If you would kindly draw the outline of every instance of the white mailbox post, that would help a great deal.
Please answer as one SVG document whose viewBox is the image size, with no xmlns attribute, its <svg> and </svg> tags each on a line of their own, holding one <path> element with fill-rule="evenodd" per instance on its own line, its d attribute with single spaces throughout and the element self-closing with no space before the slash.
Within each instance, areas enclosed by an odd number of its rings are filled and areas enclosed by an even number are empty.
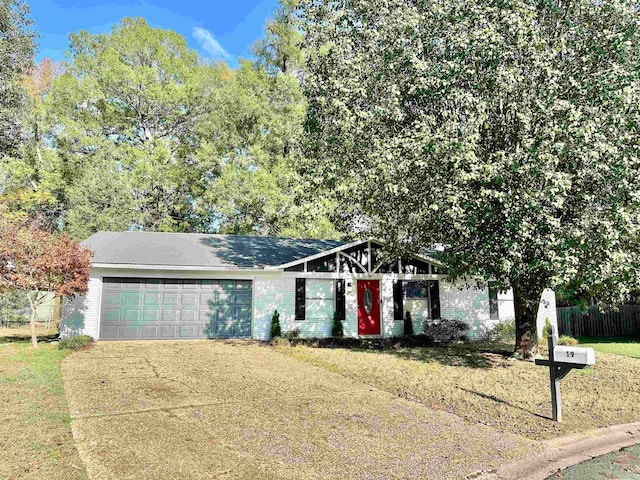
<svg viewBox="0 0 640 480">
<path fill-rule="evenodd" d="M 566 376 L 573 368 L 582 369 L 595 364 L 595 354 L 592 348 L 557 346 L 555 331 L 555 327 L 551 324 L 548 334 L 548 342 L 549 360 L 539 359 L 535 360 L 536 365 L 549 366 L 551 395 L 553 414 L 553 421 L 562 422 L 562 406 L 560 392 L 560 380 Z"/>
</svg>

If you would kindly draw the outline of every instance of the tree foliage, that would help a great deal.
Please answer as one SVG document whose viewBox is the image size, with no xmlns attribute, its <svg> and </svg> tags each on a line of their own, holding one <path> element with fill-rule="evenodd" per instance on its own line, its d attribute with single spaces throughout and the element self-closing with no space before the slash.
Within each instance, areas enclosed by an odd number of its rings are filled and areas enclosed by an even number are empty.
<svg viewBox="0 0 640 480">
<path fill-rule="evenodd" d="M 0 158 L 4 155 L 14 154 L 24 138 L 25 132 L 20 118 L 26 110 L 26 95 L 20 83 L 21 77 L 32 63 L 35 44 L 28 7 L 22 0 L 0 0 Z"/>
<path fill-rule="evenodd" d="M 317 182 L 333 185 L 339 197 L 339 206 L 352 226 L 386 241 L 395 251 L 414 250 L 441 245 L 453 279 L 476 279 L 514 287 L 518 330 L 517 341 L 523 348 L 531 343 L 535 308 L 543 288 L 564 284 L 576 291 L 591 291 L 602 301 L 621 302 L 639 279 L 638 239 L 640 187 L 639 162 L 640 12 L 638 3 L 618 0 L 565 2 L 510 0 L 502 2 L 452 1 L 409 2 L 394 0 L 332 2 L 317 0 L 303 5 L 308 46 L 306 90 L 309 99 L 310 171 Z"/>
<path fill-rule="evenodd" d="M 306 103 L 300 85 L 304 69 L 304 54 L 296 0 L 282 0 L 273 18 L 265 25 L 265 38 L 256 42 L 254 52 L 257 58 L 255 62 L 242 61 L 232 80 L 225 86 L 233 91 L 222 94 L 224 107 L 217 109 L 203 126 L 209 138 L 214 128 L 220 129 L 219 117 L 224 115 L 227 120 L 226 131 L 234 133 L 226 147 L 219 179 L 214 183 L 209 202 L 214 208 L 221 232 L 300 237 L 337 238 L 342 236 L 333 225 L 334 206 L 328 191 L 309 192 L 297 171 L 303 155 L 302 145 Z"/>
<path fill-rule="evenodd" d="M 150 230 L 186 230 L 198 228 L 198 201 L 205 189 L 204 181 L 215 172 L 215 161 L 196 156 L 200 141 L 196 126 L 208 110 L 208 94 L 212 87 L 205 71 L 212 67 L 199 65 L 196 53 L 188 48 L 183 37 L 172 31 L 150 28 L 143 19 L 124 18 L 109 34 L 92 35 L 84 31 L 71 35 L 68 70 L 55 82 L 48 99 L 50 111 L 60 130 L 55 136 L 56 148 L 65 161 L 79 168 L 73 168 L 77 176 L 108 160 L 113 166 L 102 173 L 101 185 L 119 186 L 113 193 L 112 206 L 121 205 L 121 194 L 126 193 L 131 199 L 131 209 L 120 210 L 116 223 L 133 225 Z M 79 207 L 82 211 L 70 216 L 71 220 L 82 218 L 87 209 L 99 214 L 103 199 L 85 198 Z M 82 197 L 76 194 L 72 210 Z M 114 174 L 115 169 L 118 182 L 106 177 Z"/>
<path fill-rule="evenodd" d="M 10 220 L 4 209 L 0 209 L 0 292 L 21 291 L 25 292 L 29 300 L 31 308 L 30 320 L 33 346 L 37 349 L 37 339 L 35 333 L 35 310 L 45 298 L 47 292 L 54 292 L 59 296 L 71 296 L 86 292 L 89 275 L 89 264 L 91 252 L 66 236 L 52 234 L 24 220 Z"/>
<path fill-rule="evenodd" d="M 256 46 L 257 61 L 241 60 L 238 69 L 231 69 L 223 63 L 208 63 L 187 47 L 186 40 L 174 31 L 152 28 L 142 19 L 125 18 L 108 33 L 95 35 L 83 31 L 71 35 L 67 64 L 61 66 L 46 59 L 24 77 L 23 83 L 30 96 L 30 110 L 23 122 L 30 134 L 17 155 L 0 161 L 0 176 L 4 179 L 1 193 L 12 214 L 38 218 L 45 229 L 66 231 L 74 238 L 84 238 L 99 230 L 121 230 L 131 228 L 155 231 L 211 232 L 268 235 L 338 237 L 330 218 L 332 207 L 327 197 L 313 197 L 302 185 L 295 168 L 302 154 L 301 141 L 306 105 L 299 83 L 303 54 L 294 3 L 286 1 L 268 25 L 265 40 Z"/>
</svg>

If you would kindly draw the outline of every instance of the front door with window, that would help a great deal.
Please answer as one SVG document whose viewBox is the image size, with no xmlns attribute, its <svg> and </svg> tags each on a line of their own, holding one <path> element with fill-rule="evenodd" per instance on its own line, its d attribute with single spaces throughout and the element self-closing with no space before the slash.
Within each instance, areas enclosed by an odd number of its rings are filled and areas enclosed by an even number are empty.
<svg viewBox="0 0 640 480">
<path fill-rule="evenodd" d="M 358 335 L 380 335 L 381 331 L 380 318 L 380 297 L 379 280 L 358 280 L 357 285 L 358 309 Z"/>
</svg>

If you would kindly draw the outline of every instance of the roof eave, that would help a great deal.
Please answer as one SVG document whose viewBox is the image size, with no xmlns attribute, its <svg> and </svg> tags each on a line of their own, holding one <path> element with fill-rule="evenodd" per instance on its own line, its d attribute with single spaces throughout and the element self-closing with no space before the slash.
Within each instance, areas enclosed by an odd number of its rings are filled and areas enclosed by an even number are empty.
<svg viewBox="0 0 640 480">
<path fill-rule="evenodd" d="M 223 271 L 227 272 L 232 271 L 242 271 L 249 272 L 264 271 L 266 267 L 243 267 L 228 265 L 230 266 L 205 266 L 183 265 L 160 265 L 138 264 L 106 263 L 98 262 L 92 262 L 90 266 L 94 268 L 113 269 L 148 270 L 164 270 L 187 271 Z"/>
</svg>

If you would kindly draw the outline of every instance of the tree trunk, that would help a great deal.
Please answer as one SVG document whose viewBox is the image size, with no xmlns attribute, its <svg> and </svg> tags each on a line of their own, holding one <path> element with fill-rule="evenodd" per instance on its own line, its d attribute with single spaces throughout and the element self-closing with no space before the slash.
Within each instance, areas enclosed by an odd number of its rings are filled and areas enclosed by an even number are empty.
<svg viewBox="0 0 640 480">
<path fill-rule="evenodd" d="M 30 305 L 30 321 L 31 341 L 33 348 L 36 349 L 38 348 L 38 343 L 36 334 L 35 329 L 35 323 L 36 307 L 30 293 L 27 291 L 27 297 L 29 301 Z"/>
<path fill-rule="evenodd" d="M 516 336 L 515 345 L 515 353 L 521 355 L 525 358 L 530 358 L 534 356 L 538 353 L 538 341 L 536 329 L 536 323 L 537 307 L 541 293 L 534 292 L 534 293 L 523 291 L 519 286 L 513 286 L 515 315 Z"/>
</svg>

